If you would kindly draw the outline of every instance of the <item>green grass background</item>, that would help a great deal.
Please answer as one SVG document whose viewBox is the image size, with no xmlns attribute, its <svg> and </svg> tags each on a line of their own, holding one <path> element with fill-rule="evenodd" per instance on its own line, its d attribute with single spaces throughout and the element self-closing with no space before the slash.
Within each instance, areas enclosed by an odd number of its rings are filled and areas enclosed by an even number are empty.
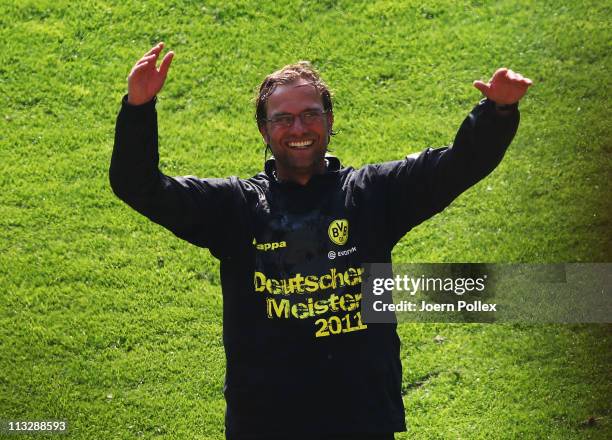
<svg viewBox="0 0 612 440">
<path fill-rule="evenodd" d="M 23 1 L 2 1 L 0 13 L 0 419 L 67 419 L 73 439 L 222 439 L 224 354 L 221 339 L 221 297 L 217 263 L 207 251 L 190 246 L 132 211 L 112 195 L 107 178 L 116 115 L 131 65 L 156 42 L 163 40 L 177 54 L 158 104 L 162 170 L 170 175 L 250 176 L 262 169 L 262 144 L 253 120 L 252 93 L 266 74 L 298 59 L 312 60 L 336 94 L 334 151 L 348 166 L 397 159 L 426 147 L 449 144 L 463 118 L 480 97 L 471 81 L 489 78 L 497 67 L 508 66 L 535 81 L 521 105 L 522 125 L 505 159 L 494 173 L 458 199 L 448 210 L 409 233 L 394 250 L 395 262 L 612 262 L 610 78 L 612 4 L 608 1 L 251 1 Z M 408 324 L 401 326 L 404 399 L 409 432 L 397 435 L 397 439 L 554 439 L 611 438 L 611 326 L 601 325 L 548 325 Z"/>
</svg>

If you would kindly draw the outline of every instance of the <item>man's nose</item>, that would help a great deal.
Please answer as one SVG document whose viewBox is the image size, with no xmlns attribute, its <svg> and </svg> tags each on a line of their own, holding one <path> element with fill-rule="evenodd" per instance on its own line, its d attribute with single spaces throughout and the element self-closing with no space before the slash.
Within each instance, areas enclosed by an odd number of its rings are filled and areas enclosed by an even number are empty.
<svg viewBox="0 0 612 440">
<path fill-rule="evenodd" d="M 300 116 L 298 115 L 293 118 L 293 123 L 290 128 L 290 131 L 296 133 L 303 133 L 306 129 L 306 128 Z"/>
</svg>

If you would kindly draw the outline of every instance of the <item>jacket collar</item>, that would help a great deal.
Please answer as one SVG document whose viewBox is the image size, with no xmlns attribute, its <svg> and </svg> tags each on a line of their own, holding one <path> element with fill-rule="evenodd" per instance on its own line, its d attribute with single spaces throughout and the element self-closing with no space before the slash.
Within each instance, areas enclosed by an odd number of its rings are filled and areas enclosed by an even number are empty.
<svg viewBox="0 0 612 440">
<path fill-rule="evenodd" d="M 336 157 L 326 153 L 325 158 L 327 162 L 327 166 L 325 172 L 322 174 L 316 174 L 312 176 L 311 180 L 317 180 L 321 178 L 326 179 L 332 176 L 337 175 L 337 172 L 341 169 L 341 165 L 340 160 Z M 282 182 L 277 179 L 275 169 L 276 169 L 274 156 L 265 161 L 264 170 L 266 174 L 272 183 L 286 185 L 284 184 L 300 186 L 292 182 Z"/>
</svg>

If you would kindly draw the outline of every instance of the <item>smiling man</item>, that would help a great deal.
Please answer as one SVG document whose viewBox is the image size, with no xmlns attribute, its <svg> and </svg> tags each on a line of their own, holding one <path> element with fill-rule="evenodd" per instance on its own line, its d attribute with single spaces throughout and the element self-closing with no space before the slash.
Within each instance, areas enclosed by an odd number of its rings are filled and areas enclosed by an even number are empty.
<svg viewBox="0 0 612 440">
<path fill-rule="evenodd" d="M 257 102 L 256 116 L 260 132 L 267 145 L 271 150 L 275 161 L 275 170 L 278 179 L 294 181 L 302 185 L 307 184 L 311 176 L 325 172 L 325 155 L 332 131 L 333 117 L 331 99 L 329 92 L 318 76 L 306 63 L 286 67 L 282 70 L 271 75 L 262 84 Z M 325 93 L 326 99 L 322 98 Z"/>
<path fill-rule="evenodd" d="M 490 173 L 499 164 L 519 125 L 518 103 L 532 81 L 507 69 L 498 69 L 489 83 L 477 81 L 473 85 L 487 96 L 472 110 L 459 129 L 451 148 L 430 149 L 403 159 L 359 168 L 342 167 L 338 158 L 326 155 L 334 120 L 330 90 L 307 62 L 290 65 L 268 76 L 261 85 L 256 103 L 257 126 L 273 157 L 266 162 L 264 171 L 249 179 L 227 178 L 168 177 L 158 170 L 158 144 L 155 96 L 163 86 L 173 55 L 170 51 L 157 69 L 156 62 L 162 50 L 161 42 L 136 63 L 128 77 L 128 91 L 119 113 L 110 172 L 111 185 L 116 195 L 137 211 L 191 243 L 208 248 L 220 262 L 223 302 L 223 335 L 227 364 L 224 392 L 227 404 L 225 436 L 229 439 L 334 439 L 393 439 L 395 433 L 406 429 L 401 389 L 402 379 L 399 342 L 395 324 L 366 324 L 361 318 L 362 265 L 367 262 L 390 262 L 392 248 L 410 229 L 444 209 L 462 192 Z"/>
</svg>

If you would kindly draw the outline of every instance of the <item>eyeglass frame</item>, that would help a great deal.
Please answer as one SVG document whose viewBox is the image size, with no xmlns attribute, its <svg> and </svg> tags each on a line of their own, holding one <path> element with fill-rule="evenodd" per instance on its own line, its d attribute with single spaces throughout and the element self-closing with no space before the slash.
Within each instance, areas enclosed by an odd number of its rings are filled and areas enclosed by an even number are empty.
<svg viewBox="0 0 612 440">
<path fill-rule="evenodd" d="M 265 122 L 270 122 L 273 127 L 280 128 L 289 128 L 293 126 L 296 119 L 296 115 L 290 113 L 286 113 L 270 118 L 264 119 Z M 311 125 L 318 121 L 316 120 L 322 116 L 331 112 L 331 110 L 324 110 L 313 109 L 309 110 L 305 110 L 297 115 L 303 125 Z M 310 113 L 316 113 L 316 119 L 309 122 L 304 120 L 304 115 Z M 282 124 L 277 118 L 289 118 L 290 116 L 291 120 L 289 124 Z"/>
</svg>

